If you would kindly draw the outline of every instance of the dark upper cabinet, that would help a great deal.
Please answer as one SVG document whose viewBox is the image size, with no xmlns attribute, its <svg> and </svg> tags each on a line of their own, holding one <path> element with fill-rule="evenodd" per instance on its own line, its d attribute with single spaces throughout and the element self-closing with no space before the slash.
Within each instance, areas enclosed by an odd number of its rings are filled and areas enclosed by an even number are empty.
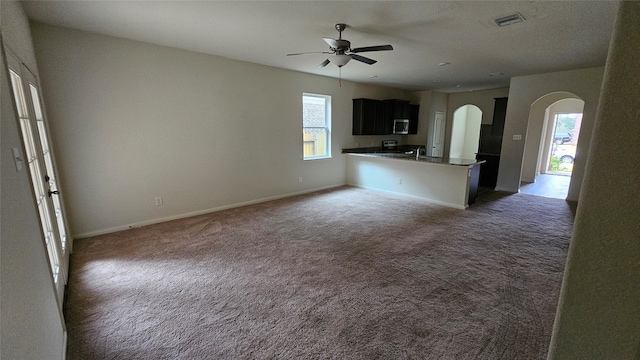
<svg viewBox="0 0 640 360">
<path fill-rule="evenodd" d="M 384 135 L 389 133 L 388 130 L 389 126 L 387 126 L 388 121 L 386 115 L 385 109 L 386 105 L 380 101 L 376 101 L 374 107 L 375 105 L 374 135 Z"/>
<path fill-rule="evenodd" d="M 389 99 L 391 100 L 385 100 L 383 101 L 391 107 L 389 111 L 391 115 L 389 122 L 391 128 L 389 133 L 392 133 L 393 121 L 395 119 L 409 119 L 409 134 L 417 134 L 418 122 L 419 105 L 413 105 L 407 100 Z"/>
<path fill-rule="evenodd" d="M 417 134 L 419 105 L 410 105 L 409 101 L 401 100 L 391 100 L 353 99 L 352 135 L 388 135 L 393 133 L 393 119 L 409 119 L 409 134 Z"/>
<path fill-rule="evenodd" d="M 495 98 L 494 109 L 494 113 L 492 123 L 491 136 L 502 136 L 504 129 L 507 105 L 508 99 L 507 97 L 503 97 L 499 98 Z"/>
<path fill-rule="evenodd" d="M 408 105 L 409 109 L 409 134 L 417 134 L 418 125 L 419 109 L 419 105 L 414 105 L 410 104 Z"/>
<path fill-rule="evenodd" d="M 352 135 L 385 135 L 390 127 L 386 124 L 385 109 L 385 105 L 382 101 L 370 99 L 353 99 L 353 114 Z"/>
<path fill-rule="evenodd" d="M 380 102 L 383 104 L 384 132 L 382 133 L 386 135 L 388 134 L 392 134 L 393 132 L 393 107 L 391 103 L 383 101 Z"/>
<path fill-rule="evenodd" d="M 403 100 L 391 99 L 393 100 L 383 100 L 387 103 L 392 107 L 391 114 L 392 112 L 392 119 L 409 119 L 409 101 Z"/>
</svg>

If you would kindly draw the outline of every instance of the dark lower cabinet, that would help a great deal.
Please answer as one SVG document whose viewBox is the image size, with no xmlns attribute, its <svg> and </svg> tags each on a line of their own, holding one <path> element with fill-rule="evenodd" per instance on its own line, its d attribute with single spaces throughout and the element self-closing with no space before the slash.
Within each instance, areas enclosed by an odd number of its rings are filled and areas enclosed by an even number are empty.
<svg viewBox="0 0 640 360">
<path fill-rule="evenodd" d="M 485 187 L 493 189 L 496 187 L 497 181 L 500 156 L 496 154 L 484 154 L 480 153 L 476 155 L 476 160 L 485 160 L 486 162 L 481 165 L 479 177 L 479 185 Z"/>
<path fill-rule="evenodd" d="M 470 171 L 469 175 L 470 179 L 469 184 L 468 205 L 471 205 L 475 203 L 478 193 L 481 168 L 482 164 L 475 164 L 468 170 Z"/>
</svg>

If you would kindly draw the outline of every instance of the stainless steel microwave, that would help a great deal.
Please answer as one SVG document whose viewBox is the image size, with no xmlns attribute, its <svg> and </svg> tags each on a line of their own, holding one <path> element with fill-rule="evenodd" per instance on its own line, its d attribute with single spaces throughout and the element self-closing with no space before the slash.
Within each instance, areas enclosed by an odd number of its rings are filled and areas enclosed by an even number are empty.
<svg viewBox="0 0 640 360">
<path fill-rule="evenodd" d="M 407 119 L 395 119 L 394 121 L 393 130 L 393 134 L 408 134 L 409 132 L 409 120 Z"/>
</svg>

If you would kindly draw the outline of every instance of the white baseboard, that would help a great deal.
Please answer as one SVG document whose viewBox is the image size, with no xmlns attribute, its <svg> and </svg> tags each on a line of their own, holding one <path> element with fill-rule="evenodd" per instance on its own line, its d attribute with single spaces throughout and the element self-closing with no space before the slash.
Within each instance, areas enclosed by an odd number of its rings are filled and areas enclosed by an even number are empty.
<svg viewBox="0 0 640 360">
<path fill-rule="evenodd" d="M 361 188 L 390 194 L 408 197 L 425 201 L 432 204 L 463 210 L 469 207 L 456 204 L 443 202 L 436 200 L 403 193 L 386 190 L 373 187 L 351 184 L 347 184 L 347 185 Z"/>
<path fill-rule="evenodd" d="M 493 190 L 497 191 L 501 191 L 513 193 L 518 193 L 518 189 L 508 188 L 501 187 L 497 187 Z"/>
<path fill-rule="evenodd" d="M 206 214 L 229 209 L 239 207 L 266 202 L 313 192 L 345 186 L 346 182 L 342 184 L 337 184 L 278 195 L 237 203 L 180 214 L 133 223 L 123 225 L 94 231 L 77 234 L 73 234 L 73 240 L 91 237 L 146 226 L 164 222 L 186 218 Z"/>
</svg>

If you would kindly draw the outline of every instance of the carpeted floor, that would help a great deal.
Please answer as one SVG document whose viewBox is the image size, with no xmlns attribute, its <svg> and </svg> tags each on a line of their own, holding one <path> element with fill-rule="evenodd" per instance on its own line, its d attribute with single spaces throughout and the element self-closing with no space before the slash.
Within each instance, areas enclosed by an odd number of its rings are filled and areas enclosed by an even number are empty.
<svg viewBox="0 0 640 360">
<path fill-rule="evenodd" d="M 65 314 L 68 325 L 68 359 L 542 359 L 546 357 L 573 221 L 573 210 L 565 201 L 520 194 L 488 193 L 466 211 L 437 206 L 416 199 L 349 187 L 344 187 L 76 241 L 72 259 Z"/>
</svg>

